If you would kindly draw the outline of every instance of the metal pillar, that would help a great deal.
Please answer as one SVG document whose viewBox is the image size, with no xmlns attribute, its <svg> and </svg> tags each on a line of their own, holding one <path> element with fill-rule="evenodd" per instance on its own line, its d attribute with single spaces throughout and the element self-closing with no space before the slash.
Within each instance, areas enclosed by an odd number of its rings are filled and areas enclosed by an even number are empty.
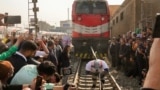
<svg viewBox="0 0 160 90">
<path fill-rule="evenodd" d="M 39 9 L 36 4 L 37 2 L 37 0 L 31 0 L 33 1 L 28 0 L 28 19 L 29 29 L 31 29 L 31 26 L 34 26 L 36 38 L 37 36 L 38 31 L 39 32 L 38 22 L 37 13 L 39 10 Z M 34 11 L 33 12 L 33 14 L 30 13 L 30 10 Z M 33 4 L 33 6 L 31 9 L 30 5 Z"/>
</svg>

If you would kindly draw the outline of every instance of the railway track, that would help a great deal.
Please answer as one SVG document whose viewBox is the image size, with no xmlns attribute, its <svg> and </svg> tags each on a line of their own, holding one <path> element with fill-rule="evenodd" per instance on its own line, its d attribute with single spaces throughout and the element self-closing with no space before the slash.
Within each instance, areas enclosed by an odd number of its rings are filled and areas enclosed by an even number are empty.
<svg viewBox="0 0 160 90">
<path fill-rule="evenodd" d="M 105 82 L 102 86 L 100 83 L 98 78 L 97 81 L 96 88 L 92 89 L 92 85 L 93 81 L 92 80 L 92 76 L 90 75 L 86 75 L 85 72 L 85 66 L 88 61 L 87 60 L 83 60 L 77 59 L 77 61 L 74 67 L 73 68 L 73 74 L 69 76 L 71 77 L 68 78 L 68 82 L 71 83 L 73 83 L 77 85 L 77 90 L 121 90 L 119 86 L 116 82 L 112 75 L 109 73 L 105 76 Z"/>
</svg>

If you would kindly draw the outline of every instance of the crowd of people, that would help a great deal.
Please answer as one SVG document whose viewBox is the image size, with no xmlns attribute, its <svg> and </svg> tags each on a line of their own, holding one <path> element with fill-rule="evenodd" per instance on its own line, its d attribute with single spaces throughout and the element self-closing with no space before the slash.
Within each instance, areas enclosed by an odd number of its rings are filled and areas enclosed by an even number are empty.
<svg viewBox="0 0 160 90">
<path fill-rule="evenodd" d="M 74 90 L 77 88 L 72 86 L 75 86 L 67 83 L 68 76 L 69 75 L 64 73 L 64 70 L 71 69 L 71 62 L 70 53 L 72 48 L 71 43 L 66 43 L 65 44 L 66 38 L 64 42 L 62 38 L 57 38 L 51 37 L 47 38 L 43 36 L 42 37 L 41 39 L 37 39 L 33 37 L 33 34 L 28 34 L 27 38 L 22 35 L 18 36 L 19 37 L 14 36 L 10 36 L 6 35 L 0 42 L 0 90 L 23 90 L 21 89 L 28 90 L 35 90 L 37 83 L 36 81 L 38 76 L 42 76 L 42 81 L 40 86 L 38 87 L 43 88 L 51 88 L 55 90 L 69 90 Z M 143 83 L 149 68 L 149 56 L 151 46 L 153 42 L 152 33 L 152 28 L 147 28 L 143 30 L 137 29 L 134 32 L 130 31 L 125 34 L 114 37 L 109 41 L 109 53 L 111 57 L 112 68 L 113 67 L 119 71 L 123 71 L 125 75 L 129 77 L 139 77 L 139 84 L 143 86 Z M 62 78 L 62 84 L 58 86 L 57 85 Z M 95 84 L 93 84 L 93 87 L 95 87 Z M 108 71 L 108 67 L 106 67 L 107 69 Z M 71 41 L 66 41 L 69 42 Z"/>
<path fill-rule="evenodd" d="M 10 36 L 6 35 L 5 37 L 1 39 L 0 44 L 0 90 L 36 90 L 41 90 L 42 88 L 58 90 L 73 90 L 77 89 L 72 84 L 68 84 L 67 80 L 68 76 L 61 72 L 65 69 L 65 70 L 71 67 L 71 63 L 70 52 L 72 48 L 71 43 L 67 43 L 63 44 L 65 42 L 62 38 L 54 37 L 50 37 L 46 38 L 43 35 L 41 39 L 37 38 L 34 38 L 33 34 L 28 34 L 27 37 L 23 35 L 16 37 L 16 35 L 12 36 Z M 40 84 L 37 89 L 38 81 L 37 77 L 41 77 L 42 79 L 40 82 Z M 57 84 L 62 78 L 62 83 L 61 85 L 57 85 Z"/>
<path fill-rule="evenodd" d="M 121 35 L 120 35 L 117 37 L 113 37 L 109 43 L 110 44 L 109 51 L 111 57 L 112 67 L 116 68 L 119 72 L 120 71 L 124 72 L 125 75 L 129 77 L 133 77 L 133 78 L 138 76 L 139 78 L 139 85 L 143 85 L 144 80 L 149 67 L 149 54 L 151 46 L 153 41 L 152 36 L 152 28 L 147 28 L 143 30 L 141 30 L 137 28 L 134 32 L 130 31 L 125 34 Z"/>
</svg>

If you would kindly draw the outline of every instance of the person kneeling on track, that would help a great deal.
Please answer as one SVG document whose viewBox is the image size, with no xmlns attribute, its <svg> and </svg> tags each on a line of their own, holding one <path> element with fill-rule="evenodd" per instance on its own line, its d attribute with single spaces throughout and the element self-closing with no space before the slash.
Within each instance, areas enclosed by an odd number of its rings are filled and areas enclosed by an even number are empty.
<svg viewBox="0 0 160 90">
<path fill-rule="evenodd" d="M 93 84 L 92 87 L 93 88 L 97 87 L 96 86 L 97 77 L 100 75 L 100 78 L 98 79 L 100 79 L 102 84 L 106 83 L 105 82 L 104 76 L 105 78 L 105 76 L 108 72 L 109 68 L 107 64 L 104 60 L 96 59 L 97 60 L 92 60 L 87 63 L 85 68 L 86 72 L 86 74 L 88 74 L 92 75 Z"/>
</svg>

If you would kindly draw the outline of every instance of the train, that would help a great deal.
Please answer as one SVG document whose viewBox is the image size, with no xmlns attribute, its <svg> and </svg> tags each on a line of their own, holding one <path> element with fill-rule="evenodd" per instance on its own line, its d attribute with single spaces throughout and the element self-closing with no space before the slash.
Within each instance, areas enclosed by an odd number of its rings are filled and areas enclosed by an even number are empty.
<svg viewBox="0 0 160 90">
<path fill-rule="evenodd" d="M 74 50 L 75 56 L 79 57 L 82 59 L 89 59 L 93 58 L 93 56 L 90 47 L 91 47 L 97 52 L 96 54 L 98 58 L 102 58 L 107 56 L 108 41 L 110 36 L 109 26 L 110 18 L 110 13 L 108 3 L 106 0 L 74 0 L 72 6 L 72 42 L 74 46 Z"/>
</svg>

